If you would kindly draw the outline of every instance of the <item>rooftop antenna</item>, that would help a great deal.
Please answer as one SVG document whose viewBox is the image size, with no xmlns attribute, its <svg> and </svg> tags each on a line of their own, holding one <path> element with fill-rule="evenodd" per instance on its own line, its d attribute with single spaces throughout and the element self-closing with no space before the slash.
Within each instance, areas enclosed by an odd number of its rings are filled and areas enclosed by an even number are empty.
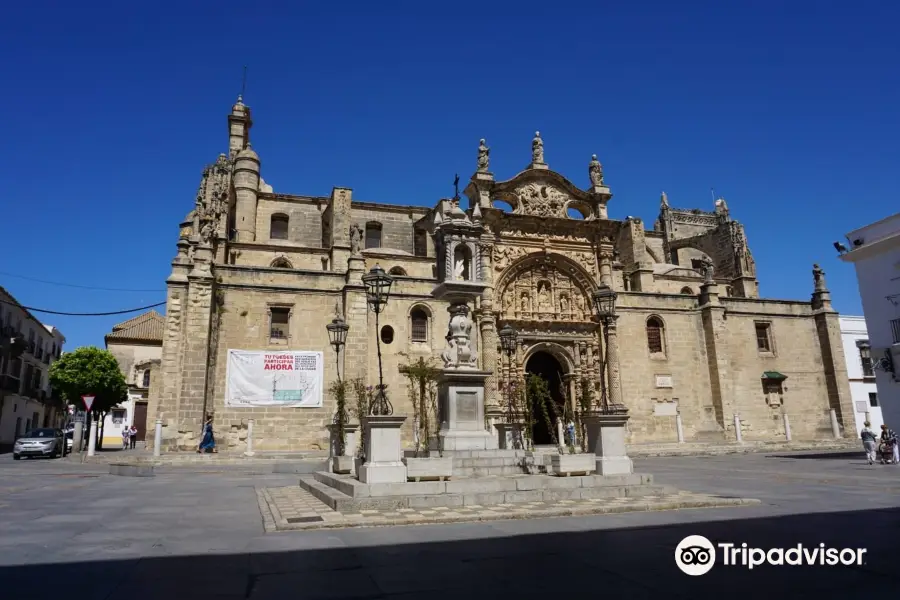
<svg viewBox="0 0 900 600">
<path fill-rule="evenodd" d="M 241 94 L 242 99 L 245 94 L 246 85 L 247 71 L 247 67 L 245 64 L 243 67 Z"/>
</svg>

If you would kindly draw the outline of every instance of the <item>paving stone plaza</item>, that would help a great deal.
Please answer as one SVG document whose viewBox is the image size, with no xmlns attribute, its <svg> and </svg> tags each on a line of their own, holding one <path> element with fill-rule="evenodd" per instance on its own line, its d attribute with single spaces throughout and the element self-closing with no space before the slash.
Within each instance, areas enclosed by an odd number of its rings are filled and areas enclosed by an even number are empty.
<svg viewBox="0 0 900 600">
<path fill-rule="evenodd" d="M 4 598 L 46 598 L 48 583 L 71 600 L 126 596 L 135 600 L 158 598 L 404 598 L 514 595 L 518 598 L 535 598 L 562 593 L 626 594 L 631 598 L 693 598 L 706 592 L 753 599 L 765 590 L 786 598 L 801 593 L 822 598 L 867 598 L 898 589 L 894 533 L 900 525 L 900 468 L 866 464 L 860 452 L 810 452 L 798 453 L 636 458 L 635 473 L 653 473 L 655 485 L 680 491 L 651 497 L 520 503 L 515 506 L 388 510 L 340 514 L 300 488 L 297 474 L 273 473 L 271 465 L 189 464 L 157 468 L 154 478 L 111 477 L 107 463 L 64 460 L 12 462 L 7 455 L 0 458 L 0 581 Z M 862 566 L 728 567 L 718 564 L 703 577 L 689 577 L 676 568 L 673 550 L 683 538 L 697 533 L 715 542 L 731 542 L 763 548 L 803 546 L 866 547 L 866 561 Z"/>
</svg>

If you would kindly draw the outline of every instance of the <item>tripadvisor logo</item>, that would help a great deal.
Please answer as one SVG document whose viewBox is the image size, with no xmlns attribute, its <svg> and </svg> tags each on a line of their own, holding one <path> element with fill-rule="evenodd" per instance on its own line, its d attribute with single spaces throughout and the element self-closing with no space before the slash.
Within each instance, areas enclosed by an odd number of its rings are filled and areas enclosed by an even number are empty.
<svg viewBox="0 0 900 600">
<path fill-rule="evenodd" d="M 692 535 L 683 539 L 675 549 L 675 562 L 679 569 L 687 575 L 696 576 L 707 574 L 716 563 L 718 557 L 723 566 L 741 566 L 751 570 L 760 565 L 787 566 L 817 565 L 822 566 L 860 566 L 864 564 L 864 556 L 867 550 L 863 548 L 831 548 L 821 544 L 811 547 L 806 547 L 801 544 L 788 548 L 773 548 L 766 550 L 749 546 L 745 543 L 739 544 L 721 542 L 715 545 L 704 536 Z"/>
</svg>

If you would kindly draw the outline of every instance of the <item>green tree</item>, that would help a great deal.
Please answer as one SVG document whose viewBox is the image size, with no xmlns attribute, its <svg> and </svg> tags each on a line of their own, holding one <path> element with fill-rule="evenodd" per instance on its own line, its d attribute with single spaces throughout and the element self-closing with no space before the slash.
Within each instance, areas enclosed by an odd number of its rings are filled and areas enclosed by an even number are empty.
<svg viewBox="0 0 900 600">
<path fill-rule="evenodd" d="M 103 420 L 111 409 L 127 399 L 128 387 L 115 358 L 110 351 L 87 345 L 65 354 L 51 365 L 49 373 L 49 381 L 54 390 L 59 392 L 66 402 L 80 408 L 84 408 L 82 395 L 93 395 L 95 398 L 91 408 L 92 418 L 98 419 L 102 427 Z M 98 447 L 102 447 L 102 429 L 97 441 Z"/>
</svg>

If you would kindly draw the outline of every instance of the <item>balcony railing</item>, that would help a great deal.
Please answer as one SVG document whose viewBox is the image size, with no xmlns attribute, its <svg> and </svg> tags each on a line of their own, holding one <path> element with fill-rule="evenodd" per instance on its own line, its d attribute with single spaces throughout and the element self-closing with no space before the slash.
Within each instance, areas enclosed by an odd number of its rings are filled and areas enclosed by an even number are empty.
<svg viewBox="0 0 900 600">
<path fill-rule="evenodd" d="M 900 343 L 900 318 L 894 319 L 890 321 L 891 326 L 892 336 L 893 343 Z"/>
</svg>

